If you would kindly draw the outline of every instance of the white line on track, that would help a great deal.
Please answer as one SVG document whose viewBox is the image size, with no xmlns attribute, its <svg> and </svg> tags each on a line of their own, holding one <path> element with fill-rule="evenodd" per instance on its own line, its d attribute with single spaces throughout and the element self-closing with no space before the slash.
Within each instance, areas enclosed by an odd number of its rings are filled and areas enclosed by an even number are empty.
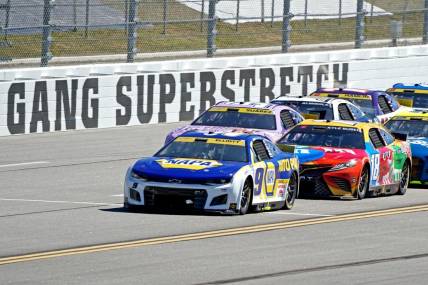
<svg viewBox="0 0 428 285">
<path fill-rule="evenodd" d="M 21 199 L 14 199 L 4 198 L 0 198 L 0 201 L 10 201 L 29 202 L 36 202 L 49 203 L 75 204 L 91 205 L 110 206 L 122 206 L 122 204 L 114 203 L 91 202 L 69 201 L 59 201 L 45 200 L 41 200 Z"/>
<path fill-rule="evenodd" d="M 123 194 L 118 194 L 114 195 L 110 195 L 113 197 L 122 197 L 125 195 Z"/>
<path fill-rule="evenodd" d="M 8 164 L 0 165 L 0 168 L 8 167 L 21 166 L 29 165 L 42 164 L 46 164 L 50 162 L 46 161 L 35 161 L 33 162 L 26 162 L 20 163 Z"/>
<path fill-rule="evenodd" d="M 265 214 L 282 215 L 291 215 L 308 216 L 312 216 L 327 217 L 331 217 L 336 215 L 319 214 L 313 213 L 303 213 L 284 211 L 273 211 L 271 212 L 265 212 Z"/>
</svg>

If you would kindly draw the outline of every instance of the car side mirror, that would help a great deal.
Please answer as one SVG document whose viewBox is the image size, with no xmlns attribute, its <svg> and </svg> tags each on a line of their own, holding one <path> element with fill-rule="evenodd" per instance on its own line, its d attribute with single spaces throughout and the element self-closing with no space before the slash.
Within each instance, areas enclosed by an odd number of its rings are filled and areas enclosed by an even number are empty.
<svg viewBox="0 0 428 285">
<path fill-rule="evenodd" d="M 398 140 L 405 141 L 407 140 L 407 134 L 405 133 L 398 133 L 392 132 L 394 133 L 390 133 L 394 136 L 394 138 Z"/>
</svg>

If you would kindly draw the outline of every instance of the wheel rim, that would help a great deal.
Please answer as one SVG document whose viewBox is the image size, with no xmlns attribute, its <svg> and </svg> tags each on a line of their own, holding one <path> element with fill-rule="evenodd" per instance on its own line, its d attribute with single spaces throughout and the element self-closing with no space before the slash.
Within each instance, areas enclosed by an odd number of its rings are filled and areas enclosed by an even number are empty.
<svg viewBox="0 0 428 285">
<path fill-rule="evenodd" d="M 250 187 L 249 187 L 248 183 L 245 183 L 242 193 L 241 200 L 241 208 L 245 208 L 246 207 L 249 200 L 250 191 Z"/>
<path fill-rule="evenodd" d="M 359 195 L 363 194 L 365 191 L 367 186 L 368 178 L 368 173 L 367 169 L 365 169 L 361 176 L 360 182 L 359 184 L 358 191 Z"/>
<path fill-rule="evenodd" d="M 290 181 L 287 192 L 288 192 L 287 199 L 287 203 L 290 204 L 294 202 L 296 194 L 297 194 L 297 185 L 296 180 L 293 174 L 290 179 Z"/>
<path fill-rule="evenodd" d="M 401 189 L 404 189 L 407 185 L 408 178 L 409 174 L 409 169 L 407 164 L 406 164 L 403 169 L 402 171 L 402 175 L 400 185 Z"/>
</svg>

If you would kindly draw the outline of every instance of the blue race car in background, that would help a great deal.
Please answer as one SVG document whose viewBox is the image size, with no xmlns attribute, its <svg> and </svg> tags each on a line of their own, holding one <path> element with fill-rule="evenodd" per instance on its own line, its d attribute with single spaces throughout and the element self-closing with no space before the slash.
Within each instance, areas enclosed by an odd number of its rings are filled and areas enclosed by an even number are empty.
<svg viewBox="0 0 428 285">
<path fill-rule="evenodd" d="M 389 120 L 385 125 L 391 132 L 408 134 L 407 141 L 410 143 L 412 155 L 412 167 L 411 180 L 420 182 L 426 184 L 428 183 L 428 111 L 420 110 L 409 111 L 401 112 Z"/>
<path fill-rule="evenodd" d="M 414 108 L 419 108 L 428 109 L 428 85 L 418 84 L 411 85 L 407 85 L 402 83 L 398 83 L 393 85 L 393 87 L 388 89 L 386 92 L 391 95 L 394 96 L 401 105 Z"/>
<path fill-rule="evenodd" d="M 182 209 L 198 210 L 229 213 L 246 214 L 250 209 L 263 210 L 278 209 L 282 208 L 289 209 L 293 207 L 299 188 L 299 162 L 292 149 L 289 153 L 283 152 L 269 140 L 262 136 L 240 132 L 220 133 L 190 131 L 179 136 L 160 149 L 153 157 L 138 160 L 127 170 L 124 186 L 124 208 L 134 209 L 140 206 L 153 208 Z"/>
</svg>

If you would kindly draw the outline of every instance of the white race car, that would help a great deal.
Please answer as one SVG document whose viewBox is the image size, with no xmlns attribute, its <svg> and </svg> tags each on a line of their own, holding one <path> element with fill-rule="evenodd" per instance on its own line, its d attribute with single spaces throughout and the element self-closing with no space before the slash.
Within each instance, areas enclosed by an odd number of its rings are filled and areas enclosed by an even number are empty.
<svg viewBox="0 0 428 285">
<path fill-rule="evenodd" d="M 359 107 L 346 100 L 324 97 L 300 97 L 280 96 L 271 101 L 272 104 L 285 105 L 301 113 L 305 119 L 341 120 L 365 122 L 369 122 L 370 120 Z"/>
</svg>

